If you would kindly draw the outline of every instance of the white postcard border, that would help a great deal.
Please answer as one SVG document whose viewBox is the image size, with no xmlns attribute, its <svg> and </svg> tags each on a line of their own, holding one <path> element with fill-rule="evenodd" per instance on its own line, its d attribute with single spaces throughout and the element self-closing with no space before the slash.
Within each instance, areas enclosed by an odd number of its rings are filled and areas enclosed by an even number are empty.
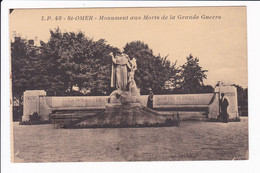
<svg viewBox="0 0 260 173">
<path fill-rule="evenodd" d="M 213 2 L 193 1 L 182 1 L 176 2 L 166 1 L 162 2 L 154 1 L 149 2 L 145 1 L 140 2 L 134 1 L 133 2 L 129 1 L 122 2 L 116 1 L 111 2 L 105 1 L 88 2 L 82 1 L 71 2 L 67 1 L 46 2 L 42 1 L 38 2 L 28 1 L 4 1 L 2 4 L 1 16 L 2 20 L 1 41 L 1 98 L 1 149 L 1 169 L 3 173 L 11 172 L 37 172 L 41 173 L 52 172 L 134 172 L 198 172 L 202 173 L 205 172 L 248 172 L 252 173 L 260 171 L 260 148 L 259 150 L 260 142 L 260 125 L 259 127 L 260 120 L 259 111 L 257 110 L 259 103 L 260 92 L 259 91 L 260 82 L 259 78 L 260 72 L 259 68 L 260 62 L 259 53 L 260 27 L 260 13 L 260 2 L 229 2 L 217 1 Z M 9 8 L 74 8 L 78 7 L 82 8 L 91 7 L 154 7 L 177 6 L 243 6 L 247 5 L 248 23 L 248 70 L 249 74 L 248 78 L 249 84 L 249 155 L 249 161 L 191 161 L 145 162 L 100 162 L 62 163 L 10 163 L 10 98 L 9 94 L 10 90 L 9 75 L 9 44 L 8 23 Z"/>
</svg>

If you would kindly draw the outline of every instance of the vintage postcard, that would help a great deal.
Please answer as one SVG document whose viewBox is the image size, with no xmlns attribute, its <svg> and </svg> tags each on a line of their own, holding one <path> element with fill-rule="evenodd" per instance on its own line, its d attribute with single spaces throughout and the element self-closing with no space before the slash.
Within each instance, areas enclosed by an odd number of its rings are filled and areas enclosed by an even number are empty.
<svg viewBox="0 0 260 173">
<path fill-rule="evenodd" d="M 11 106 L 12 163 L 51 162 L 102 162 L 157 161 L 249 160 L 248 129 L 247 19 L 247 6 L 224 6 L 222 7 L 202 7 L 118 8 L 79 8 L 49 9 L 9 9 Z"/>
</svg>

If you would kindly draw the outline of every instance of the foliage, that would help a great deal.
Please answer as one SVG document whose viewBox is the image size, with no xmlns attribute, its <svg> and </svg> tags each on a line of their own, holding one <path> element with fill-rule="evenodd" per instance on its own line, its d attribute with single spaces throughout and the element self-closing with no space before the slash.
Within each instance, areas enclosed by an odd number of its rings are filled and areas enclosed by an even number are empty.
<svg viewBox="0 0 260 173">
<path fill-rule="evenodd" d="M 84 89 L 94 95 L 98 94 L 100 95 L 108 93 L 110 89 L 110 82 L 111 60 L 108 54 L 112 51 L 115 52 L 119 50 L 106 44 L 104 38 L 97 41 L 92 41 L 94 40 L 88 38 L 81 32 L 76 33 L 72 32 L 68 33 L 66 32 L 62 34 L 58 27 L 55 31 L 51 31 L 51 37 L 48 43 L 44 47 L 45 54 L 48 61 L 52 62 L 52 65 L 49 70 L 50 74 L 48 75 L 54 74 L 59 84 L 59 86 L 64 87 L 60 89 L 55 89 L 55 91 L 62 91 L 58 95 L 70 95 L 73 91 L 73 86 L 77 86 L 80 90 Z"/>
<path fill-rule="evenodd" d="M 238 106 L 247 107 L 248 107 L 248 90 L 246 87 L 245 89 L 242 87 L 236 84 L 231 85 L 234 86 L 237 88 Z"/>
<path fill-rule="evenodd" d="M 90 38 L 86 37 L 84 33 L 80 32 L 63 32 L 59 28 L 50 31 L 50 38 L 45 44 L 42 40 L 40 46 L 29 44 L 28 40 L 24 39 L 17 35 L 11 45 L 12 84 L 13 97 L 19 99 L 19 103 L 22 103 L 22 95 L 25 90 L 45 90 L 48 95 L 109 95 L 113 89 L 110 88 L 111 63 L 111 57 L 109 57 L 109 52 L 118 53 L 119 49 L 111 46 L 103 39 L 96 41 Z M 155 56 L 152 50 L 148 45 L 140 41 L 133 41 L 125 45 L 124 49 L 124 53 L 128 54 L 130 58 L 136 58 L 137 62 L 137 69 L 135 75 L 135 80 L 138 86 L 141 90 L 141 94 L 148 94 L 148 88 L 152 88 L 155 94 L 190 93 L 210 93 L 215 91 L 212 86 L 203 84 L 203 80 L 207 78 L 206 74 L 207 70 L 203 70 L 199 63 L 199 59 L 189 55 L 185 64 L 176 68 L 176 62 L 172 64 L 167 57 Z M 239 105 L 247 105 L 247 91 L 237 85 Z M 166 81 L 170 81 L 174 89 L 168 89 L 164 87 Z"/>
<path fill-rule="evenodd" d="M 214 93 L 214 88 L 210 85 L 202 85 L 201 88 L 201 93 Z"/>
<path fill-rule="evenodd" d="M 35 112 L 31 115 L 29 115 L 29 120 L 25 121 L 21 121 L 20 120 L 19 125 L 32 125 L 45 124 L 49 124 L 51 123 L 50 120 L 43 120 L 42 117 L 43 116 L 41 116 L 36 112 Z"/>
<path fill-rule="evenodd" d="M 29 115 L 29 121 L 41 121 L 41 116 L 36 112 L 35 112 L 31 115 Z"/>
<path fill-rule="evenodd" d="M 15 35 L 15 41 L 11 43 L 11 56 L 12 88 L 12 93 L 14 98 L 19 100 L 19 103 L 22 103 L 23 97 L 23 92 L 26 90 L 34 89 L 38 88 L 39 89 L 43 89 L 41 85 L 42 84 L 41 80 L 42 80 L 41 76 L 39 75 L 41 71 L 41 68 L 43 68 L 40 54 L 40 49 L 28 43 L 29 42 L 25 39 L 20 38 L 22 37 L 16 37 Z"/>
<path fill-rule="evenodd" d="M 109 55 L 110 51 L 117 53 L 119 50 L 107 44 L 105 40 L 101 39 L 97 41 L 88 38 L 81 32 L 76 33 L 72 32 L 68 33 L 69 32 L 61 33 L 59 27 L 53 31 L 50 31 L 50 38 L 47 43 L 41 42 L 41 46 L 35 46 L 27 43 L 29 41 L 20 37 L 15 37 L 15 41 L 11 43 L 12 69 L 12 88 L 14 96 L 21 98 L 21 104 L 22 102 L 22 95 L 25 90 L 34 90 L 41 89 L 46 90 L 48 95 L 81 95 L 85 94 L 94 95 L 101 95 L 110 94 L 110 84 L 111 62 Z M 77 87 L 78 91 L 73 90 L 73 87 Z M 86 91 L 84 93 L 79 91 Z"/>
<path fill-rule="evenodd" d="M 148 47 L 148 45 L 140 41 L 135 41 L 130 43 L 129 44 L 128 42 L 124 48 L 124 53 L 126 53 L 131 58 L 136 58 L 137 62 L 137 69 L 135 75 L 135 80 L 137 84 L 137 86 L 141 89 L 141 93 L 143 94 L 147 94 L 148 92 L 148 88 L 152 88 L 155 94 L 158 94 L 163 92 L 163 88 L 165 84 L 165 80 L 166 82 L 171 76 L 175 76 L 176 72 L 175 64 L 171 65 L 170 61 L 166 57 L 162 57 L 159 55 L 157 56 L 153 55 L 153 51 Z"/>
<path fill-rule="evenodd" d="M 21 105 L 19 106 L 13 106 L 12 110 L 13 108 L 12 116 L 13 114 L 13 121 L 21 121 L 23 113 L 23 106 Z"/>
<path fill-rule="evenodd" d="M 207 70 L 202 70 L 202 68 L 199 64 L 199 60 L 197 57 L 195 58 L 190 54 L 187 58 L 187 62 L 183 65 L 180 67 L 182 68 L 181 75 L 182 81 L 181 79 L 180 88 L 181 92 L 186 93 L 199 93 L 203 92 L 203 89 L 210 89 L 204 87 L 203 80 L 208 78 L 207 77 L 206 74 Z"/>
</svg>

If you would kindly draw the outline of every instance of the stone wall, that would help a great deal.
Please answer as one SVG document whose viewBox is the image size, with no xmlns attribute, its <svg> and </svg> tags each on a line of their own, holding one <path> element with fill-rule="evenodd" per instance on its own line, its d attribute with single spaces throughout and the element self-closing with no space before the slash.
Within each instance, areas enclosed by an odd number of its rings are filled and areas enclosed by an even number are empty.
<svg viewBox="0 0 260 173">
<path fill-rule="evenodd" d="M 24 103 L 22 121 L 28 121 L 29 119 L 29 115 L 31 115 L 35 112 L 39 112 L 41 102 L 40 101 L 40 96 L 46 96 L 46 92 L 43 90 L 31 90 L 29 91 L 25 91 L 24 94 Z"/>
<path fill-rule="evenodd" d="M 24 108 L 23 121 L 28 120 L 29 115 L 33 113 L 33 112 L 37 112 L 44 117 L 45 120 L 49 119 L 49 116 L 52 110 L 104 110 L 106 105 L 108 102 L 108 96 L 76 96 L 66 97 L 46 96 L 46 92 L 41 90 L 42 91 L 25 91 L 24 96 Z M 187 94 L 165 95 L 154 95 L 154 109 L 175 108 L 181 108 L 185 109 L 190 107 L 193 108 L 205 108 L 209 110 L 208 114 L 210 118 L 216 118 L 219 113 L 219 92 L 225 92 L 230 104 L 228 110 L 231 118 L 238 116 L 237 105 L 237 97 L 236 88 L 232 86 L 226 87 L 217 87 L 215 93 L 199 94 Z M 147 103 L 148 95 L 142 95 L 140 99 L 142 105 L 146 107 Z"/>
<path fill-rule="evenodd" d="M 220 100 L 221 93 L 224 93 L 229 103 L 229 105 L 227 109 L 228 115 L 229 113 L 229 118 L 235 118 L 239 117 L 238 111 L 238 107 L 237 92 L 237 88 L 233 86 L 218 86 L 215 88 L 215 92 L 216 92 L 220 93 L 219 98 Z"/>
<path fill-rule="evenodd" d="M 167 95 L 155 95 L 154 100 L 154 107 L 160 107 L 164 106 L 166 107 L 170 107 L 174 105 L 208 105 L 214 94 L 215 93 L 211 93 L 207 94 L 185 94 Z"/>
</svg>

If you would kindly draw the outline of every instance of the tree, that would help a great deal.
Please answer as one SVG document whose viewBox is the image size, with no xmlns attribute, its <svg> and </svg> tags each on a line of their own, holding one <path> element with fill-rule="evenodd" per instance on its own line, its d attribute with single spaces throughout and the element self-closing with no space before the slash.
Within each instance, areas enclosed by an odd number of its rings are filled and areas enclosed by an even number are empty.
<svg viewBox="0 0 260 173">
<path fill-rule="evenodd" d="M 11 43 L 11 66 L 12 86 L 12 93 L 13 97 L 17 97 L 15 98 L 19 100 L 20 104 L 22 100 L 22 94 L 25 86 L 28 85 L 27 80 L 21 80 L 21 78 L 26 78 L 27 76 L 23 73 L 25 72 L 24 67 L 26 65 L 27 49 L 27 43 L 25 39 L 21 39 L 21 37 L 16 36 L 13 38 L 15 38 L 14 42 Z"/>
<path fill-rule="evenodd" d="M 176 74 L 175 64 L 171 65 L 170 61 L 165 57 L 161 57 L 160 55 L 156 56 L 153 55 L 153 51 L 150 49 L 148 45 L 143 42 L 139 41 L 135 41 L 133 42 L 127 43 L 125 47 L 124 48 L 124 53 L 126 53 L 131 58 L 136 58 L 137 62 L 137 69 L 135 75 L 135 80 L 137 84 L 137 86 L 141 89 L 141 93 L 144 94 L 148 92 L 148 88 L 152 88 L 155 94 L 157 94 L 162 93 L 165 82 L 166 81 L 172 76 Z"/>
<path fill-rule="evenodd" d="M 231 85 L 234 86 L 237 88 L 237 92 L 238 106 L 247 107 L 248 105 L 248 90 L 246 87 L 245 90 L 242 86 L 235 84 Z"/>
<path fill-rule="evenodd" d="M 50 72 L 49 76 L 55 76 L 56 82 L 62 89 L 53 89 L 60 95 L 74 95 L 73 87 L 77 87 L 81 90 L 88 91 L 92 95 L 109 94 L 110 90 L 111 59 L 109 56 L 110 51 L 116 52 L 120 51 L 118 49 L 106 44 L 106 42 L 103 38 L 97 41 L 93 41 L 93 39 L 87 38 L 84 33 L 80 32 L 76 33 L 72 32 L 61 33 L 59 27 L 53 31 L 50 31 L 51 34 L 50 39 L 45 45 L 44 48 L 45 59 L 51 62 L 51 66 L 48 67 Z"/>
<path fill-rule="evenodd" d="M 50 39 L 45 43 L 41 41 L 41 46 L 36 46 L 29 44 L 27 40 L 20 37 L 15 37 L 15 41 L 11 43 L 12 69 L 12 74 L 13 94 L 17 95 L 21 98 L 25 90 L 35 90 L 42 89 L 46 91 L 48 95 L 83 95 L 83 90 L 88 92 L 84 94 L 95 95 L 104 95 L 110 94 L 111 90 L 110 85 L 111 63 L 111 58 L 108 56 L 111 51 L 116 53 L 120 50 L 107 44 L 105 40 L 101 39 L 97 41 L 93 41 L 93 39 L 88 38 L 81 32 L 76 33 L 74 32 L 66 32 L 62 33 L 59 28 L 50 31 Z M 74 87 L 78 87 L 79 91 L 72 90 Z"/>
<path fill-rule="evenodd" d="M 199 64 L 199 60 L 197 57 L 195 58 L 190 54 L 187 58 L 187 62 L 183 65 L 180 67 L 182 68 L 181 75 L 182 79 L 181 84 L 181 90 L 185 93 L 199 93 L 203 91 L 203 85 L 204 87 L 203 81 L 204 79 L 208 79 L 207 78 L 206 74 L 207 70 L 202 70 L 202 68 Z"/>
<path fill-rule="evenodd" d="M 41 78 L 41 77 L 37 75 L 40 74 L 41 70 L 41 63 L 40 58 L 41 50 L 40 48 L 28 43 L 28 40 L 24 39 L 19 36 L 15 36 L 14 38 L 14 42 L 11 42 L 11 65 L 12 87 L 12 93 L 14 97 L 19 100 L 20 103 L 22 103 L 22 99 L 23 93 L 25 90 L 36 89 L 43 89 L 40 84 Z"/>
<path fill-rule="evenodd" d="M 214 88 L 210 85 L 203 85 L 201 88 L 201 93 L 214 93 Z"/>
<path fill-rule="evenodd" d="M 44 74 L 46 66 L 43 63 L 42 58 L 41 60 L 42 51 L 41 47 L 34 46 L 34 41 L 25 39 L 20 36 L 15 36 L 13 42 L 11 42 L 11 72 L 12 88 L 13 110 L 13 120 L 20 120 L 23 113 L 23 94 L 25 90 L 29 90 L 46 89 L 46 87 L 49 83 L 44 81 L 45 76 Z"/>
</svg>

